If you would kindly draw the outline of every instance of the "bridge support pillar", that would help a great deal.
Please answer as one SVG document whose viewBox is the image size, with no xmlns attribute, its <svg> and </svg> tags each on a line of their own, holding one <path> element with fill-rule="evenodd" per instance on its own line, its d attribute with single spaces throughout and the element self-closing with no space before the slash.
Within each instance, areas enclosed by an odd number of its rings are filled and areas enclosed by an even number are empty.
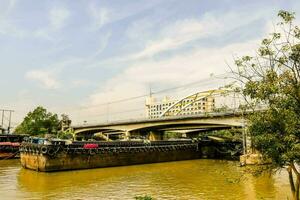
<svg viewBox="0 0 300 200">
<path fill-rule="evenodd" d="M 252 145 L 251 137 L 247 131 L 245 131 L 244 134 L 244 154 L 240 156 L 240 165 L 244 166 L 245 165 L 255 165 L 270 164 L 272 161 L 269 159 L 264 159 L 261 153 L 254 149 Z"/>
<path fill-rule="evenodd" d="M 150 131 L 149 134 L 149 139 L 150 141 L 163 140 L 163 132 L 157 131 Z"/>
<path fill-rule="evenodd" d="M 97 132 L 99 133 L 95 133 L 94 136 L 95 136 L 102 140 L 109 141 L 110 140 L 109 137 L 110 136 L 106 133 L 102 132 Z"/>
<path fill-rule="evenodd" d="M 129 140 L 130 138 L 130 134 L 131 136 L 130 131 L 126 131 L 125 134 L 124 140 L 125 138 L 125 140 Z"/>
</svg>

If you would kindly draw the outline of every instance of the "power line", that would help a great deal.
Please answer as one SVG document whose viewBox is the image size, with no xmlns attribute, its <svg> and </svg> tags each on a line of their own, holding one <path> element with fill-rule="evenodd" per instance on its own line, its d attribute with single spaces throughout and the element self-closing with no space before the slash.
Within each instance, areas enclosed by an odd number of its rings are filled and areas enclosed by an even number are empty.
<svg viewBox="0 0 300 200">
<path fill-rule="evenodd" d="M 201 79 L 203 80 L 193 82 L 186 84 L 175 87 L 165 89 L 155 92 L 152 93 L 155 94 L 162 93 L 174 90 L 181 88 L 189 87 L 193 85 L 195 85 L 199 83 L 203 83 L 207 81 L 211 81 L 213 79 L 209 78 L 205 78 L 207 79 Z M 225 75 L 229 73 L 223 73 L 225 74 L 221 74 L 217 76 L 221 76 L 220 77 Z M 219 78 L 215 76 L 214 78 Z"/>
<path fill-rule="evenodd" d="M 110 115 L 114 115 L 119 114 L 128 113 L 140 111 L 144 111 L 146 109 L 144 108 L 139 108 L 137 109 L 132 109 L 123 111 L 113 112 L 109 113 Z M 106 116 L 108 113 L 102 113 L 100 114 L 92 114 L 92 115 L 90 114 L 87 116 L 91 117 L 95 117 Z"/>
<path fill-rule="evenodd" d="M 125 98 L 113 101 L 97 104 L 89 106 L 82 106 L 78 109 L 87 109 L 91 108 L 96 107 L 113 104 L 129 101 L 136 99 L 137 99 L 149 96 L 149 94 L 142 94 L 144 95 L 132 96 L 134 97 Z M 201 79 L 201 80 L 189 83 L 174 87 L 161 90 L 160 90 L 156 92 L 151 92 L 151 94 L 157 94 L 164 93 L 169 91 L 176 90 L 181 88 L 190 87 L 190 86 L 205 82 L 210 81 L 213 79 L 211 78 L 204 78 L 206 79 Z M 221 78 L 221 77 L 225 78 L 224 76 L 230 73 L 224 73 L 215 76 L 212 78 Z"/>
</svg>

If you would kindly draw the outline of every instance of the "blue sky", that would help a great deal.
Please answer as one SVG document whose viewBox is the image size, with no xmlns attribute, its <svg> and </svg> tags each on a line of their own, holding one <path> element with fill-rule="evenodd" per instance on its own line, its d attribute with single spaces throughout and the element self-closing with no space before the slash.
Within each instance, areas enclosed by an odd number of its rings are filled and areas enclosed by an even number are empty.
<svg viewBox="0 0 300 200">
<path fill-rule="evenodd" d="M 257 47 L 261 38 L 271 32 L 278 10 L 283 9 L 294 11 L 300 14 L 300 2 L 285 0 L 280 1 L 212 0 L 109 0 L 105 1 L 97 0 L 58 0 L 41 1 L 31 0 L 1 0 L 0 5 L 0 66 L 1 70 L 0 87 L 1 94 L 0 103 L 0 108 L 10 108 L 16 110 L 14 120 L 18 123 L 27 112 L 38 105 L 44 106 L 53 112 L 62 113 L 67 113 L 76 118 L 72 112 L 80 110 L 78 121 L 88 117 L 90 113 L 100 113 L 105 108 L 94 108 L 86 111 L 80 108 L 84 106 L 91 106 L 118 99 L 147 93 L 150 85 L 155 89 L 171 87 L 207 78 L 212 73 L 218 74 L 228 71 L 226 63 L 232 63 L 233 56 L 253 53 L 253 48 Z"/>
</svg>

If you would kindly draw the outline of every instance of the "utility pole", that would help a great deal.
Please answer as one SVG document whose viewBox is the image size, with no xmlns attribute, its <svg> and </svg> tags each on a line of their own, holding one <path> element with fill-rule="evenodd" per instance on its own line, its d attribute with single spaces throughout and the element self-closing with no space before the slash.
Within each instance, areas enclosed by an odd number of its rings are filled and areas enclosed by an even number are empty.
<svg viewBox="0 0 300 200">
<path fill-rule="evenodd" d="M 11 127 L 11 122 L 12 114 L 14 111 L 15 110 L 0 109 L 0 112 L 2 112 L 1 126 L 1 130 L 3 134 L 4 132 L 4 123 L 5 113 L 9 113 L 8 122 L 7 133 L 10 133 Z"/>
<path fill-rule="evenodd" d="M 2 119 L 1 128 L 3 128 L 4 122 L 4 114 L 5 110 L 2 110 Z"/>
<path fill-rule="evenodd" d="M 110 102 L 108 102 L 107 105 L 107 123 L 109 123 L 110 119 Z"/>
<path fill-rule="evenodd" d="M 12 112 L 14 111 L 10 111 L 9 114 L 9 120 L 8 129 L 8 133 L 10 133 L 11 127 L 11 122 Z"/>
<path fill-rule="evenodd" d="M 246 127 L 244 126 L 246 126 L 245 122 L 244 113 L 242 110 L 242 125 L 243 131 L 242 129 L 243 144 L 243 154 L 246 155 L 247 153 L 247 138 Z"/>
<path fill-rule="evenodd" d="M 152 91 L 151 84 L 149 87 L 149 96 L 152 97 L 153 92 Z"/>
</svg>

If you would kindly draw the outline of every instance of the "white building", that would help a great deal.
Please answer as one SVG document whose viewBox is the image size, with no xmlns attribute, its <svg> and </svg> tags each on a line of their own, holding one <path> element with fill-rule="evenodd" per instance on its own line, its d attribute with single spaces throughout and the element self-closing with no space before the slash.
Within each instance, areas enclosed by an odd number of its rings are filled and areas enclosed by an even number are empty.
<svg viewBox="0 0 300 200">
<path fill-rule="evenodd" d="M 208 112 L 212 112 L 215 106 L 215 98 L 210 95 L 206 95 L 209 93 L 207 92 L 205 93 L 198 93 L 184 98 L 180 100 L 172 100 L 168 97 L 164 97 L 161 101 L 159 101 L 155 98 L 151 96 L 146 99 L 146 112 L 149 119 L 164 117 L 183 115 L 193 115 Z"/>
</svg>

